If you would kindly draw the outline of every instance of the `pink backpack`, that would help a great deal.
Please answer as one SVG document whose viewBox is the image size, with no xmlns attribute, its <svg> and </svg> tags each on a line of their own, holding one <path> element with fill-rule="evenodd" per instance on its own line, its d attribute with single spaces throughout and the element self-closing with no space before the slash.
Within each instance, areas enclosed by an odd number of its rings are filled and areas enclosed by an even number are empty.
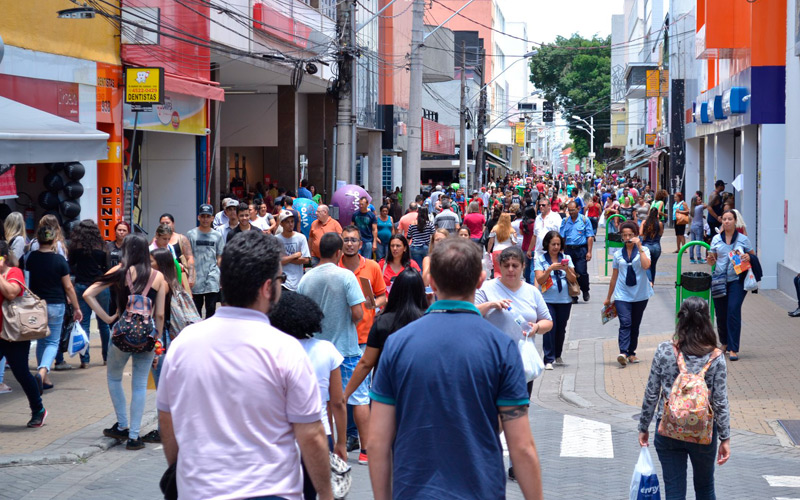
<svg viewBox="0 0 800 500">
<path fill-rule="evenodd" d="M 665 403 L 664 411 L 657 431 L 660 435 L 682 441 L 701 444 L 710 444 L 713 436 L 713 412 L 710 402 L 710 392 L 705 380 L 705 375 L 711 364 L 722 352 L 718 349 L 714 349 L 708 361 L 698 374 L 688 373 L 683 353 L 673 344 L 677 362 L 680 372 L 674 382 L 668 399 Z"/>
</svg>

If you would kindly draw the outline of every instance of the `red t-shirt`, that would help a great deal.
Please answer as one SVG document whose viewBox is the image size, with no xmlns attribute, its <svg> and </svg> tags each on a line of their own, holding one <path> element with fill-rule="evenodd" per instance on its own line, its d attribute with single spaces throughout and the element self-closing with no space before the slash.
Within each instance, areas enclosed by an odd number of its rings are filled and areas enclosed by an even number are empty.
<svg viewBox="0 0 800 500">
<path fill-rule="evenodd" d="M 464 218 L 464 223 L 469 230 L 470 234 L 470 238 L 481 238 L 483 230 L 483 225 L 485 224 L 486 220 L 483 214 L 479 213 L 473 213 L 467 214 Z"/>
<path fill-rule="evenodd" d="M 391 266 L 387 264 L 384 269 L 383 272 L 384 281 L 388 292 L 394 279 L 399 273 L 395 273 Z M 421 273 L 422 271 L 414 260 L 410 260 L 410 266 L 414 269 Z M 382 270 L 384 267 L 385 259 L 382 259 L 378 264 Z"/>
<path fill-rule="evenodd" d="M 592 204 L 588 206 L 586 211 L 587 211 L 586 215 L 589 217 L 599 217 L 600 213 L 600 207 L 599 203 L 592 203 Z"/>
<path fill-rule="evenodd" d="M 25 290 L 21 287 L 25 283 L 25 279 L 23 273 L 19 268 L 15 267 L 11 267 L 5 276 L 7 281 L 14 281 L 20 285 L 20 294 Z M 1 307 L 5 298 L 1 293 L 0 296 L 0 305 Z M 2 325 L 2 309 L 0 308 L 0 325 Z"/>
</svg>

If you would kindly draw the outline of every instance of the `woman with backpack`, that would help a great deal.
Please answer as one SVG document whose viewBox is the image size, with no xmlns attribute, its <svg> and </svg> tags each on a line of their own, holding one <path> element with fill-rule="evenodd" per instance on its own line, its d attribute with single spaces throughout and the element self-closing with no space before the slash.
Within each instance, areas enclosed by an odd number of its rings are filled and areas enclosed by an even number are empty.
<svg viewBox="0 0 800 500">
<path fill-rule="evenodd" d="M 147 240 L 137 233 L 125 237 L 121 262 L 92 284 L 82 296 L 100 320 L 112 325 L 112 335 L 108 353 L 108 388 L 118 421 L 110 428 L 103 431 L 105 436 L 127 441 L 126 449 L 137 450 L 145 447 L 139 434 L 145 401 L 148 375 L 154 356 L 154 342 L 159 339 L 164 330 L 165 302 L 168 286 L 161 272 L 152 270 Z M 110 287 L 114 288 L 117 298 L 117 312 L 111 317 L 96 299 L 99 294 Z M 133 360 L 132 374 L 130 420 L 127 414 L 127 405 L 122 383 L 123 370 L 129 358 Z"/>
<path fill-rule="evenodd" d="M 83 319 L 80 323 L 88 338 L 90 332 L 91 310 L 88 304 L 82 298 L 83 293 L 93 282 L 107 271 L 108 258 L 100 231 L 96 223 L 92 219 L 81 220 L 72 232 L 69 247 L 69 260 L 70 274 L 76 279 L 74 284 Z M 107 364 L 107 354 L 110 332 L 108 324 L 98 319 L 97 324 L 101 339 L 103 365 Z M 108 310 L 110 298 L 109 290 L 105 290 L 96 296 L 103 309 Z M 81 363 L 79 368 L 87 368 L 90 361 L 90 352 L 88 347 L 84 354 L 80 356 Z"/>
<path fill-rule="evenodd" d="M 638 427 L 640 446 L 648 446 L 650 423 L 655 415 L 657 432 L 654 441 L 656 451 L 662 466 L 666 494 L 665 500 L 685 499 L 687 487 L 687 458 L 691 460 L 695 495 L 698 500 L 714 499 L 714 460 L 719 465 L 726 463 L 730 456 L 730 415 L 726 384 L 727 374 L 725 359 L 717 348 L 715 332 L 711 323 L 708 303 L 700 297 L 690 297 L 681 304 L 674 340 L 661 343 L 655 353 L 645 393 Z M 688 383 L 694 383 L 699 389 L 685 393 L 677 391 Z"/>
</svg>

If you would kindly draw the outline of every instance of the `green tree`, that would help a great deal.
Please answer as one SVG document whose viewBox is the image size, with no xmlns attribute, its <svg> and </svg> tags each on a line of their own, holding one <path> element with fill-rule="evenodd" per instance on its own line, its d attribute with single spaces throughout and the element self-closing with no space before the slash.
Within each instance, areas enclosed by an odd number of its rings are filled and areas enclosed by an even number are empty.
<svg viewBox="0 0 800 500">
<path fill-rule="evenodd" d="M 598 159 L 604 157 L 604 144 L 610 140 L 610 37 L 602 38 L 596 36 L 590 39 L 584 38 L 575 33 L 569 38 L 558 36 L 554 43 L 540 47 L 537 54 L 530 59 L 531 81 L 542 92 L 545 99 L 553 103 L 571 123 L 571 116 L 576 115 L 586 119 L 593 114 L 595 127 L 594 150 Z M 586 157 L 589 151 L 589 133 L 571 126 L 569 133 L 573 143 L 573 154 L 578 158 Z"/>
</svg>

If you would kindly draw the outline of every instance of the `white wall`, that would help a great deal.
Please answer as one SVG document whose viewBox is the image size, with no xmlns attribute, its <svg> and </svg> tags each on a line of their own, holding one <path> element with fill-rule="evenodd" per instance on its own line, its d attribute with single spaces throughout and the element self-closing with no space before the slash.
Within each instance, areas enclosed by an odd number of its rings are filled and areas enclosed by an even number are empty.
<svg viewBox="0 0 800 500">
<path fill-rule="evenodd" d="M 764 274 L 760 286 L 766 289 L 773 289 L 777 287 L 777 266 L 784 258 L 783 202 L 785 190 L 784 165 L 786 144 L 788 143 L 784 125 L 780 124 L 760 125 L 759 172 L 758 249 Z M 786 255 L 798 255 L 795 247 Z"/>
<path fill-rule="evenodd" d="M 278 138 L 277 123 L 278 115 L 277 94 L 256 94 L 252 95 L 226 95 L 226 101 L 220 105 L 221 123 L 221 147 L 252 146 L 274 147 L 278 145 Z"/>
<path fill-rule="evenodd" d="M 794 21 L 797 0 L 787 0 L 788 23 L 787 30 L 786 89 L 785 162 L 783 181 L 783 191 L 775 194 L 781 200 L 781 206 L 778 212 L 773 215 L 783 224 L 784 206 L 784 201 L 788 199 L 788 230 L 784 237 L 784 258 L 783 267 L 779 266 L 779 272 L 783 271 L 781 275 L 781 289 L 793 295 L 794 291 L 790 281 L 800 269 L 800 202 L 800 143 L 797 139 L 800 133 L 800 93 L 788 89 L 797 89 L 800 84 L 800 58 L 794 53 Z"/>
<path fill-rule="evenodd" d="M 163 213 L 170 213 L 174 216 L 177 232 L 184 233 L 196 225 L 197 202 L 196 197 L 196 161 L 195 146 L 196 136 L 148 131 L 144 133 L 144 139 L 142 147 L 142 226 L 152 237 L 158 224 L 158 217 Z"/>
</svg>

